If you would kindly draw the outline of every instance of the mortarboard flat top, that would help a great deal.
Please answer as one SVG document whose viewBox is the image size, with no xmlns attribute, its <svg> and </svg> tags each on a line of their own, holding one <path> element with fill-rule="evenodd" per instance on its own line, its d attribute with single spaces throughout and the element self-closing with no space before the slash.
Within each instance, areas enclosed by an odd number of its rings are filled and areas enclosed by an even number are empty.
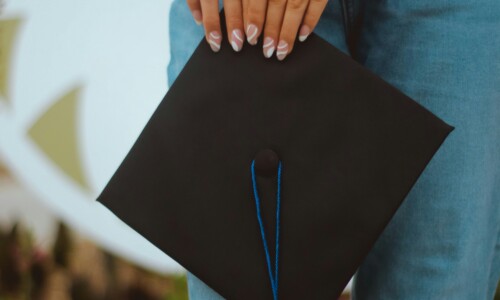
<svg viewBox="0 0 500 300">
<path fill-rule="evenodd" d="M 279 299 L 335 299 L 341 292 L 445 138 L 454 128 L 313 33 L 306 42 L 296 44 L 292 53 L 282 62 L 264 57 L 259 46 L 247 46 L 236 54 L 225 39 L 219 53 L 213 53 L 206 41 L 202 40 L 156 110 L 122 163 L 97 199 L 127 224 L 227 299 L 273 299 L 272 277 L 264 249 L 254 192 L 256 186 L 269 255 L 274 270 L 278 180 L 275 156 L 281 163 L 279 226 L 279 274 L 277 288 Z M 251 164 L 256 156 L 257 177 L 252 182 Z"/>
</svg>

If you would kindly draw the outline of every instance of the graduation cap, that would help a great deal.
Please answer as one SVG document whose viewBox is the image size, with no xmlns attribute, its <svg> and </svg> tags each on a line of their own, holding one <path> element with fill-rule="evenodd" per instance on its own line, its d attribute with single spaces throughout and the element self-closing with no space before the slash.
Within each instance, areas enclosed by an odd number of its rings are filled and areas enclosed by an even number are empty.
<svg viewBox="0 0 500 300">
<path fill-rule="evenodd" d="M 123 221 L 224 297 L 228 299 L 334 299 L 338 297 L 435 153 L 454 128 L 314 33 L 303 43 L 297 43 L 285 61 L 264 58 L 259 47 L 248 46 L 235 53 L 225 38 L 219 53 L 214 53 L 203 38 L 160 103 L 130 150 L 97 199 Z"/>
</svg>

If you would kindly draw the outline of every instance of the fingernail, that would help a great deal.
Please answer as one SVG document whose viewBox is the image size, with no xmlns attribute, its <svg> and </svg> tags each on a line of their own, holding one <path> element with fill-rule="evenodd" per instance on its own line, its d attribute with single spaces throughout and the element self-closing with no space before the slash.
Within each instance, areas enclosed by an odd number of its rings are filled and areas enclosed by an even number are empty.
<svg viewBox="0 0 500 300">
<path fill-rule="evenodd" d="M 264 55 L 266 58 L 270 58 L 273 54 L 274 50 L 275 50 L 274 41 L 271 37 L 267 37 L 264 39 L 263 48 Z"/>
<path fill-rule="evenodd" d="M 276 53 L 278 60 L 283 60 L 286 56 L 288 52 L 288 44 L 286 41 L 282 40 L 281 40 L 278 45 L 277 47 L 277 51 Z"/>
<path fill-rule="evenodd" d="M 247 27 L 246 33 L 247 37 L 247 40 L 249 44 L 254 45 L 257 43 L 257 36 L 258 30 L 257 26 L 253 24 L 249 24 Z"/>
<path fill-rule="evenodd" d="M 197 10 L 195 10 L 194 12 L 193 10 L 193 15 L 195 22 L 197 25 L 201 25 L 202 23 L 202 18 L 201 11 Z"/>
<path fill-rule="evenodd" d="M 306 40 L 310 33 L 310 28 L 306 25 L 302 25 L 302 26 L 299 32 L 299 41 L 303 42 L 304 41 Z"/>
<path fill-rule="evenodd" d="M 222 37 L 221 34 L 216 31 L 213 31 L 209 33 L 208 41 L 209 41 L 210 46 L 214 52 L 218 52 L 220 50 L 220 46 Z"/>
<path fill-rule="evenodd" d="M 232 32 L 231 39 L 231 43 L 232 47 L 236 52 L 240 51 L 243 45 L 243 35 L 241 30 L 239 29 L 234 29 Z"/>
</svg>

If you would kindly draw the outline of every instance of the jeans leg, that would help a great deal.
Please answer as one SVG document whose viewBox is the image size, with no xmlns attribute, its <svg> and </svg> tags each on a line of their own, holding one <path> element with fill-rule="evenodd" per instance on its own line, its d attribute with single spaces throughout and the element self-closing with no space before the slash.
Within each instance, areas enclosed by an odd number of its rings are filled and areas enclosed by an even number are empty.
<svg viewBox="0 0 500 300">
<path fill-rule="evenodd" d="M 452 125 L 456 127 L 431 161 L 358 270 L 353 283 L 353 299 L 492 299 L 500 274 L 500 21 L 500 1 L 496 0 L 424 0 L 374 1 L 366 0 L 364 4 L 364 18 L 357 54 L 360 62 Z"/>
<path fill-rule="evenodd" d="M 197 46 L 204 37 L 204 31 L 203 26 L 197 25 L 194 20 L 185 0 L 174 0 L 171 6 L 169 14 L 169 33 L 170 59 L 167 68 L 168 87 L 171 86 L 194 51 Z M 222 4 L 222 0 L 218 1 Z"/>
</svg>

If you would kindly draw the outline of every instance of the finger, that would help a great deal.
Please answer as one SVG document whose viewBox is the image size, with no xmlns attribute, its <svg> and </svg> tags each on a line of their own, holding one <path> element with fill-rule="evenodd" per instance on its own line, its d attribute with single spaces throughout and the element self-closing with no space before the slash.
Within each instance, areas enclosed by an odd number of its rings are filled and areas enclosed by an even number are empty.
<svg viewBox="0 0 500 300">
<path fill-rule="evenodd" d="M 310 0 L 309 4 L 306 11 L 302 24 L 299 31 L 299 38 L 298 38 L 301 42 L 305 41 L 310 34 L 314 29 L 319 21 L 320 18 L 327 4 L 328 0 Z"/>
<path fill-rule="evenodd" d="M 203 18 L 203 23 L 205 30 L 205 36 L 207 41 L 214 52 L 218 52 L 220 49 L 222 37 L 220 26 L 219 10 L 218 5 L 218 0 L 200 0 Z"/>
<path fill-rule="evenodd" d="M 264 21 L 266 14 L 267 4 L 267 0 L 248 0 L 247 16 L 246 33 L 248 44 L 255 45 L 263 27 Z"/>
<path fill-rule="evenodd" d="M 282 60 L 292 51 L 299 27 L 302 22 L 303 17 L 308 5 L 308 0 L 288 0 L 282 25 L 279 37 L 279 41 L 276 53 L 278 60 Z"/>
<path fill-rule="evenodd" d="M 277 40 L 278 40 L 286 6 L 286 0 L 268 0 L 268 4 L 265 21 L 263 50 L 264 56 L 268 58 L 272 56 L 274 51 L 276 48 Z"/>
<path fill-rule="evenodd" d="M 227 35 L 231 45 L 234 51 L 238 52 L 242 49 L 244 40 L 243 27 L 243 20 L 242 7 L 241 0 L 224 0 L 224 11 L 226 22 Z"/>
<path fill-rule="evenodd" d="M 197 25 L 201 25 L 202 23 L 202 18 L 201 9 L 200 0 L 187 0 L 187 4 L 190 10 Z"/>
<path fill-rule="evenodd" d="M 248 24 L 247 11 L 248 4 L 249 0 L 242 0 L 242 10 L 243 20 L 244 28 L 246 28 Z"/>
</svg>

